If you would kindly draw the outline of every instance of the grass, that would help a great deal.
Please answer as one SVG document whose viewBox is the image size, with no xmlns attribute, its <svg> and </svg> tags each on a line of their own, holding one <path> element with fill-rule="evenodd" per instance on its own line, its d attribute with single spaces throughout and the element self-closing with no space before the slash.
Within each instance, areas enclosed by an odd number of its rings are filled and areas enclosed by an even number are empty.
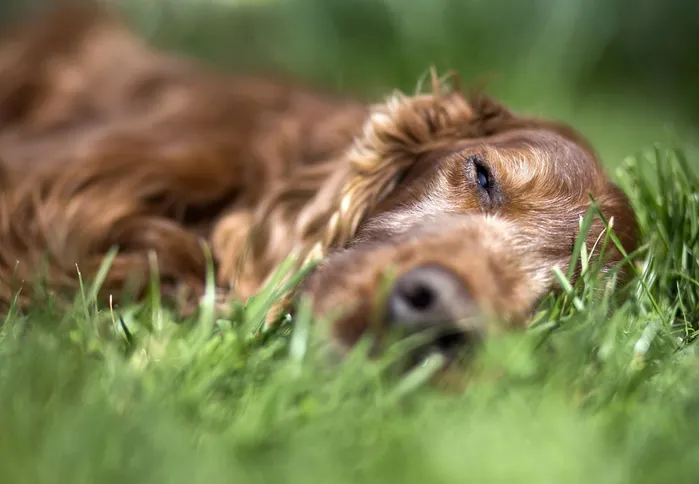
<svg viewBox="0 0 699 484">
<path fill-rule="evenodd" d="M 694 482 L 699 425 L 693 415 L 699 408 L 699 355 L 692 341 L 699 293 L 699 178 L 694 172 L 695 152 L 659 148 L 627 160 L 616 175 L 633 197 L 644 231 L 644 244 L 628 298 L 620 299 L 590 276 L 543 306 L 536 325 L 527 333 L 493 338 L 482 348 L 465 390 L 444 392 L 425 383 L 432 369 L 426 365 L 405 376 L 393 374 L 389 363 L 400 351 L 393 351 L 383 360 L 368 362 L 361 346 L 341 365 L 329 366 L 317 341 L 318 330 L 304 312 L 272 333 L 258 333 L 264 312 L 281 288 L 274 282 L 247 304 L 237 307 L 231 320 L 215 320 L 208 297 L 197 316 L 178 324 L 159 301 L 157 283 L 143 304 L 115 310 L 95 306 L 93 285 L 77 295 L 74 310 L 58 314 L 49 307 L 9 315 L 0 329 L 0 483 L 230 482 L 582 482 Z"/>
<path fill-rule="evenodd" d="M 73 310 L 61 312 L 49 306 L 37 306 L 26 314 L 11 310 L 0 327 L 0 484 L 237 482 L 420 483 L 508 482 L 545 483 L 620 483 L 695 482 L 699 425 L 699 353 L 694 342 L 699 308 L 699 153 L 693 146 L 651 148 L 624 160 L 621 155 L 662 136 L 657 108 L 630 99 L 609 104 L 610 93 L 598 93 L 595 103 L 583 101 L 549 82 L 537 86 L 535 71 L 496 86 L 505 100 L 538 113 L 563 117 L 586 130 L 608 159 L 617 179 L 631 195 L 643 230 L 643 244 L 626 300 L 590 276 L 544 304 L 530 332 L 492 338 L 481 350 L 465 390 L 443 392 L 425 383 L 435 368 L 428 364 L 403 377 L 392 372 L 390 362 L 400 354 L 400 347 L 380 361 L 367 362 L 361 346 L 341 366 L 328 366 L 317 340 L 319 330 L 303 312 L 273 332 L 258 333 L 266 311 L 280 289 L 273 284 L 245 305 L 236 306 L 229 321 L 214 318 L 210 296 L 192 319 L 177 322 L 158 297 L 157 282 L 143 304 L 120 308 L 96 307 L 94 296 L 99 277 L 76 296 Z M 293 38 L 281 63 L 321 82 L 383 91 L 385 86 L 409 88 L 439 45 L 444 65 L 458 57 L 458 32 L 484 33 L 461 27 L 468 16 L 454 17 L 439 40 L 426 40 L 413 58 L 405 52 L 388 62 L 387 52 L 407 38 L 371 40 L 376 50 L 340 42 L 341 34 L 321 34 L 327 24 L 310 15 L 296 17 L 286 39 Z M 175 42 L 201 53 L 213 44 L 228 47 L 223 27 L 181 33 Z M 417 9 L 413 16 L 433 31 L 444 18 Z M 365 62 L 354 79 L 344 68 L 360 49 Z M 411 22 L 411 38 L 420 38 L 420 22 Z M 314 24 L 310 40 L 295 35 Z M 342 19 L 349 13 L 336 5 L 334 15 Z M 496 51 L 461 61 L 496 57 Z M 334 18 L 334 28 L 354 31 Z M 536 45 L 554 45 L 540 38 Z"/>
</svg>

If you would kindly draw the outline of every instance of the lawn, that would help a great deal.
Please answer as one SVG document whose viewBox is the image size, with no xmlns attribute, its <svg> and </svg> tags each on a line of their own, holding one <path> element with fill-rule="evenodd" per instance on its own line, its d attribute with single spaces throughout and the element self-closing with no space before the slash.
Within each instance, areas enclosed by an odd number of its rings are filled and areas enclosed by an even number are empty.
<svg viewBox="0 0 699 484">
<path fill-rule="evenodd" d="M 590 275 L 559 297 L 546 300 L 531 331 L 490 339 L 473 362 L 466 388 L 444 391 L 426 383 L 435 370 L 430 361 L 406 375 L 395 375 L 390 364 L 401 352 L 396 348 L 380 361 L 367 361 L 361 347 L 341 365 L 329 365 L 317 340 L 317 331 L 303 312 L 274 330 L 260 335 L 257 330 L 280 288 L 272 284 L 225 320 L 214 318 L 209 298 L 191 319 L 178 322 L 160 301 L 156 284 L 143 304 L 113 310 L 95 305 L 94 292 L 100 280 L 87 282 L 68 313 L 42 304 L 23 314 L 12 310 L 0 327 L 0 483 L 229 483 L 238 482 L 341 483 L 462 483 L 466 482 L 587 483 L 621 483 L 696 482 L 699 426 L 699 354 L 693 341 L 699 303 L 699 152 L 686 134 L 686 117 L 676 105 L 642 102 L 632 94 L 608 90 L 585 91 L 584 98 L 568 81 L 554 87 L 557 73 L 540 71 L 541 79 L 527 71 L 494 86 L 497 93 L 520 109 L 564 117 L 582 128 L 600 148 L 612 174 L 631 196 L 644 233 L 634 279 L 623 295 Z M 391 48 L 386 39 L 340 37 L 325 31 L 329 26 L 300 14 L 287 21 L 293 32 L 316 26 L 287 48 L 286 57 L 266 41 L 252 42 L 270 65 L 340 89 L 352 89 L 369 96 L 395 85 L 409 90 L 434 52 L 442 52 L 441 65 L 456 57 L 454 26 L 438 40 L 415 40 L 415 57 L 404 53 L 383 64 L 380 59 Z M 204 23 L 202 12 L 173 13 L 167 29 L 155 28 L 151 13 L 133 7 L 134 19 L 154 40 L 219 63 L 241 49 L 220 47 L 223 41 L 244 34 L 227 30 L 239 13 L 206 18 L 215 28 L 186 30 L 185 25 Z M 470 55 L 453 68 L 473 62 L 474 70 L 486 69 L 487 61 L 467 49 Z M 359 58 L 367 52 L 352 78 L 346 60 Z M 408 13 L 401 25 L 414 25 L 409 38 L 421 38 Z M 301 0 L 301 4 L 329 15 L 315 2 Z M 251 36 L 257 26 L 237 20 Z M 250 53 L 241 63 L 263 64 Z M 664 127 L 669 123 L 676 127 L 669 136 Z"/>
</svg>

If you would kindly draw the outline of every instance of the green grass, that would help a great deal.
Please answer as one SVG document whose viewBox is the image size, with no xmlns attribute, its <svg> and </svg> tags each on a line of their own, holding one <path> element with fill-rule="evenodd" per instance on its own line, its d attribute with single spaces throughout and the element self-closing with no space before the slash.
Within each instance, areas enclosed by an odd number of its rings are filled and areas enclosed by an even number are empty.
<svg viewBox="0 0 699 484">
<path fill-rule="evenodd" d="M 566 118 L 591 137 L 633 200 L 644 232 L 637 273 L 624 300 L 590 276 L 562 296 L 546 301 L 531 332 L 491 339 L 481 351 L 469 386 L 463 391 L 444 393 L 424 383 L 434 369 L 429 364 L 404 377 L 392 372 L 390 362 L 400 354 L 399 347 L 382 361 L 367 362 L 361 347 L 341 365 L 328 365 L 318 341 L 318 330 L 303 313 L 271 333 L 258 334 L 265 313 L 280 288 L 272 286 L 245 305 L 237 306 L 230 320 L 216 320 L 208 298 L 199 314 L 178 323 L 159 299 L 157 283 L 143 304 L 112 310 L 94 305 L 94 290 L 100 279 L 76 296 L 73 311 L 62 312 L 45 305 L 24 314 L 12 310 L 0 328 L 0 483 L 222 483 L 237 482 L 344 483 L 462 483 L 466 482 L 587 483 L 696 482 L 699 424 L 699 353 L 693 340 L 699 314 L 699 152 L 696 147 L 650 149 L 623 161 L 626 154 L 669 137 L 662 131 L 667 119 L 682 126 L 681 117 L 665 106 L 626 92 L 575 93 L 570 83 L 557 77 L 567 69 L 540 70 L 552 58 L 571 60 L 547 35 L 564 35 L 567 30 L 550 28 L 530 42 L 541 49 L 517 64 L 518 51 L 507 57 L 516 35 L 500 44 L 484 42 L 491 24 L 506 32 L 512 22 L 482 2 L 470 2 L 479 14 L 452 6 L 452 10 L 410 8 L 396 13 L 405 22 L 394 36 L 355 38 L 359 29 L 347 19 L 356 12 L 337 3 L 303 0 L 302 11 L 266 38 L 255 37 L 240 48 L 236 42 L 256 29 L 232 16 L 174 15 L 159 28 L 142 13 L 140 25 L 163 43 L 187 50 L 220 64 L 223 58 L 236 58 L 244 64 L 259 54 L 279 68 L 340 89 L 361 91 L 373 96 L 395 86 L 409 89 L 432 60 L 440 68 L 456 67 L 473 79 L 488 71 L 491 58 L 499 67 L 513 65 L 494 86 L 495 93 L 525 112 Z M 482 40 L 475 47 L 463 38 Z"/>
<path fill-rule="evenodd" d="M 274 283 L 245 305 L 238 306 L 230 320 L 215 320 L 208 297 L 192 320 L 176 323 L 158 298 L 157 283 L 142 305 L 112 310 L 95 306 L 93 285 L 77 295 L 74 310 L 59 314 L 46 306 L 22 315 L 11 312 L 0 329 L 0 483 L 336 482 L 529 482 L 695 482 L 699 400 L 699 355 L 692 341 L 699 291 L 699 180 L 682 151 L 659 149 L 624 162 L 617 176 L 632 195 L 643 227 L 644 245 L 639 253 L 638 273 L 625 300 L 590 276 L 543 306 L 536 325 L 528 332 L 491 339 L 481 351 L 467 389 L 445 393 L 425 383 L 432 370 L 428 364 L 403 377 L 392 372 L 390 362 L 402 353 L 397 347 L 383 360 L 367 362 L 361 345 L 344 364 L 329 365 L 317 338 L 318 330 L 303 312 L 271 333 L 257 333 L 265 311 L 280 288 Z"/>
</svg>

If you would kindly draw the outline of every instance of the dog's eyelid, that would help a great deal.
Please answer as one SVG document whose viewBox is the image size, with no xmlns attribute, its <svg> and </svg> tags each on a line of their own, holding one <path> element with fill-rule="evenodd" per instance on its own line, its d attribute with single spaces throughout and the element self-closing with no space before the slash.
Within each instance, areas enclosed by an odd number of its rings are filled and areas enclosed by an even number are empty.
<svg viewBox="0 0 699 484">
<path fill-rule="evenodd" d="M 475 154 L 472 154 L 467 156 L 467 161 L 476 165 L 486 166 L 485 165 L 485 160 L 483 155 L 479 153 Z"/>
<path fill-rule="evenodd" d="M 474 155 L 469 155 L 466 159 L 468 163 L 472 164 L 476 168 L 485 171 L 490 178 L 492 170 L 486 160 L 486 157 L 482 154 L 472 154 Z"/>
<path fill-rule="evenodd" d="M 402 184 L 406 179 L 412 167 L 407 167 L 403 169 L 396 175 L 395 180 L 395 184 L 398 185 Z"/>
</svg>

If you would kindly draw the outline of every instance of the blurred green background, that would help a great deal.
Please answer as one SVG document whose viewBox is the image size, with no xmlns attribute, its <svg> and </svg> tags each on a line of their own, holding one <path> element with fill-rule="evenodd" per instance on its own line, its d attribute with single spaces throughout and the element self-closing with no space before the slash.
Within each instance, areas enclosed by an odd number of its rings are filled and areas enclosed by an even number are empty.
<svg viewBox="0 0 699 484">
<path fill-rule="evenodd" d="M 432 64 L 442 71 L 457 69 L 466 83 L 488 80 L 488 91 L 521 112 L 561 119 L 574 125 L 592 140 L 610 166 L 657 141 L 666 141 L 679 136 L 683 141 L 693 140 L 699 115 L 699 2 L 687 0 L 426 0 L 108 0 L 125 8 L 135 27 L 156 44 L 200 57 L 221 69 L 291 75 L 305 81 L 372 100 L 381 98 L 395 88 L 413 91 L 419 78 Z M 48 0 L 30 0 L 3 7 L 6 22 L 16 16 L 11 14 L 44 5 Z"/>
</svg>

